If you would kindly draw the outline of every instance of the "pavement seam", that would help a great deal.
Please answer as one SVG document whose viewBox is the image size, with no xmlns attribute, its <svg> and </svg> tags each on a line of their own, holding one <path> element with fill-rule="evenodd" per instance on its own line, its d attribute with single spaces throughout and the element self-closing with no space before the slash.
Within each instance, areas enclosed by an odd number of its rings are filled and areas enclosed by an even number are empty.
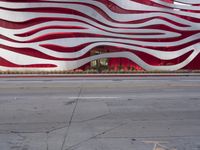
<svg viewBox="0 0 200 150">
<path fill-rule="evenodd" d="M 119 124 L 119 125 L 114 127 L 110 129 L 105 130 L 101 132 L 100 133 L 88 138 L 89 139 L 86 139 L 78 143 L 71 146 L 64 150 L 74 150 L 74 148 L 82 146 L 80 145 L 82 144 L 89 141 L 90 140 L 98 138 L 98 137 L 107 133 L 113 130 L 123 126 L 127 124 L 128 123 L 123 123 Z"/>
<path fill-rule="evenodd" d="M 49 137 L 48 139 L 48 132 L 46 132 L 46 150 L 49 150 L 49 146 L 48 141 Z"/>
<path fill-rule="evenodd" d="M 66 132 L 64 136 L 64 139 L 62 143 L 61 150 L 64 150 L 64 146 L 66 142 L 66 140 L 68 136 L 69 130 L 72 123 L 73 118 L 78 104 L 79 98 L 81 94 L 82 90 L 82 86 L 81 85 L 76 101 L 75 99 L 75 104 L 74 108 L 72 112 L 72 114 L 70 118 L 69 125 L 66 130 Z"/>
</svg>

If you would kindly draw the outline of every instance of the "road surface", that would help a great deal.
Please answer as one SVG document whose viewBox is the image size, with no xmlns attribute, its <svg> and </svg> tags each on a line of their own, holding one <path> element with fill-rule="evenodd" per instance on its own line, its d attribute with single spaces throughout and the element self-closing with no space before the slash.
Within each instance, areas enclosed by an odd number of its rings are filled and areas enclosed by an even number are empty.
<svg viewBox="0 0 200 150">
<path fill-rule="evenodd" d="M 180 77 L 133 77 L 127 78 L 123 77 L 87 78 L 5 78 L 0 79 L 0 149 L 3 150 L 200 150 L 200 77 Z"/>
</svg>

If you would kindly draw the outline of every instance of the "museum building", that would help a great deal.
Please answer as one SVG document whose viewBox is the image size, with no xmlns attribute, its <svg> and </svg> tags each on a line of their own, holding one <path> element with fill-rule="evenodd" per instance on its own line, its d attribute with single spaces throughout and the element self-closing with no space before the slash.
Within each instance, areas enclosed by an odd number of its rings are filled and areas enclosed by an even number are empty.
<svg viewBox="0 0 200 150">
<path fill-rule="evenodd" d="M 200 0 L 103 0 L 4 0 L 0 2 L 0 15 L 0 71 L 11 70 L 39 71 L 82 70 L 92 69 L 100 71 L 107 70 L 142 70 L 153 71 L 157 70 L 164 71 L 171 71 L 183 69 L 192 70 L 200 69 Z"/>
</svg>

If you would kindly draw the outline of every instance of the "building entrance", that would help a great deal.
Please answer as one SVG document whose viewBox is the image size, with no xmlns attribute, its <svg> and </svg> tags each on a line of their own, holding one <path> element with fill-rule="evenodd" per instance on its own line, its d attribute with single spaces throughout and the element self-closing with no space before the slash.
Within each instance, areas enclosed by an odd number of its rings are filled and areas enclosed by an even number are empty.
<svg viewBox="0 0 200 150">
<path fill-rule="evenodd" d="M 107 70 L 108 68 L 108 58 L 103 58 L 95 60 L 90 63 L 91 68 L 99 72 L 99 73 L 103 71 L 103 70 Z M 91 56 L 95 55 L 99 55 L 108 52 L 106 50 L 96 49 L 91 51 Z"/>
</svg>

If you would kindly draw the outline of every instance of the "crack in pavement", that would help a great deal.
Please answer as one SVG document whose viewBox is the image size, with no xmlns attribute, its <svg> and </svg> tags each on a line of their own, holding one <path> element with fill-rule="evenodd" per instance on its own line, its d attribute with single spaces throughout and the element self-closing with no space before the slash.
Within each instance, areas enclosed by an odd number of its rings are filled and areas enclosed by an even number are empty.
<svg viewBox="0 0 200 150">
<path fill-rule="evenodd" d="M 72 121 L 72 123 L 77 123 L 75 124 L 87 122 L 99 119 L 109 115 L 110 113 L 109 111 L 109 113 L 95 117 L 90 119 L 78 121 Z"/>
<path fill-rule="evenodd" d="M 49 132 L 46 132 L 46 150 L 49 150 L 48 137 Z"/>
<path fill-rule="evenodd" d="M 127 124 L 129 123 L 123 123 L 119 125 L 110 129 L 102 131 L 102 132 L 91 137 L 76 144 L 71 146 L 64 150 L 74 150 L 79 147 L 80 147 L 80 145 L 86 142 L 87 142 L 92 139 L 96 139 L 97 137 L 107 133 L 118 128 Z"/>
<path fill-rule="evenodd" d="M 64 146 L 66 142 L 66 140 L 68 136 L 69 130 L 72 123 L 73 118 L 76 110 L 80 95 L 81 95 L 82 90 L 82 86 L 81 86 L 76 100 L 75 101 L 75 105 L 70 118 L 69 125 L 66 130 L 66 132 L 64 136 L 64 139 L 62 143 L 61 150 L 64 150 Z"/>
</svg>

